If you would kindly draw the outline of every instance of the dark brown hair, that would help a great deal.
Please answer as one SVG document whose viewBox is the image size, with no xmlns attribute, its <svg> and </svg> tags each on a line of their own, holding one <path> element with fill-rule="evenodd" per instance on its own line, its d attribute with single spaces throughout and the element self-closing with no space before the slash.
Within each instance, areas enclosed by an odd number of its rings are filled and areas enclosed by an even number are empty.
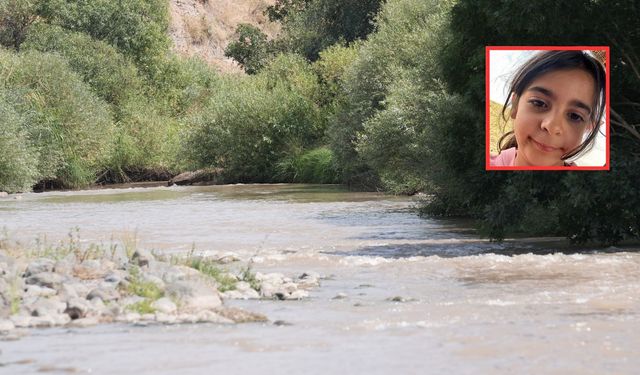
<svg viewBox="0 0 640 375">
<path fill-rule="evenodd" d="M 527 87 L 537 78 L 542 75 L 553 71 L 569 69 L 581 69 L 586 71 L 594 78 L 595 86 L 593 102 L 593 109 L 590 115 L 590 120 L 594 123 L 586 139 L 578 147 L 562 156 L 562 160 L 568 159 L 588 150 L 592 147 L 604 115 L 606 100 L 605 96 L 606 92 L 605 88 L 606 80 L 604 66 L 599 60 L 585 51 L 575 50 L 550 50 L 538 53 L 517 70 L 511 81 L 509 89 L 509 95 L 504 104 L 502 111 L 502 118 L 506 121 L 505 112 L 509 104 L 518 106 L 518 103 L 509 103 L 513 94 L 519 99 Z M 512 130 L 502 136 L 498 142 L 498 147 L 500 151 L 513 147 L 518 147 L 513 129 Z"/>
</svg>

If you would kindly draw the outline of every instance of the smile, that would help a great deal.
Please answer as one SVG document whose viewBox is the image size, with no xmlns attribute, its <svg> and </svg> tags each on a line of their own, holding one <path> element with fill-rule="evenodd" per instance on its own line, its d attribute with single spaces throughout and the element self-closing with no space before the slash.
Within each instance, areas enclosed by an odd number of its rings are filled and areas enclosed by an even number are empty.
<svg viewBox="0 0 640 375">
<path fill-rule="evenodd" d="M 530 137 L 530 139 L 537 149 L 541 150 L 539 151 L 548 152 L 561 151 L 561 149 L 560 148 L 556 148 L 549 146 L 546 145 L 537 141 Z"/>
</svg>

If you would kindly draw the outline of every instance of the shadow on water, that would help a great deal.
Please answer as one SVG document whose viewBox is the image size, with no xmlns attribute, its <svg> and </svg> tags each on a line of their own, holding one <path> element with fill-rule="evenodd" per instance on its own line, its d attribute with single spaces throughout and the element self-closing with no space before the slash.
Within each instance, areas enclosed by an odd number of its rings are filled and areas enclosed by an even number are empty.
<svg viewBox="0 0 640 375">
<path fill-rule="evenodd" d="M 394 259 L 414 257 L 421 257 L 436 256 L 449 258 L 488 254 L 493 254 L 509 256 L 514 256 L 526 254 L 540 255 L 561 254 L 567 255 L 580 254 L 594 254 L 628 252 L 640 252 L 640 248 L 636 245 L 630 245 L 622 247 L 593 247 L 572 245 L 566 240 L 555 238 L 549 239 L 538 238 L 524 240 L 512 240 L 501 242 L 492 242 L 485 240 L 437 240 L 418 243 L 408 243 L 377 245 L 364 246 L 352 251 L 346 251 L 324 252 L 328 254 L 347 256 L 367 256 Z"/>
</svg>

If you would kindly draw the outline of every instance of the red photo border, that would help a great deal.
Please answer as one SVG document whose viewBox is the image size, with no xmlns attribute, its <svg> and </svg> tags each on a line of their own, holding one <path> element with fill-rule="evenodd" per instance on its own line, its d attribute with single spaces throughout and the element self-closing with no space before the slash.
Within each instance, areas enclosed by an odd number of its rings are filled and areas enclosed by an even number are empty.
<svg viewBox="0 0 640 375">
<path fill-rule="evenodd" d="M 579 171 L 610 170 L 610 48 L 607 46 L 485 46 L 485 133 L 485 170 L 489 171 L 512 170 L 536 170 Z M 605 93 L 606 97 L 606 123 L 605 127 L 606 141 L 606 162 L 604 166 L 524 166 L 520 167 L 510 166 L 491 166 L 490 163 L 490 62 L 490 51 L 494 50 L 593 50 L 600 50 L 605 51 L 606 71 Z"/>
</svg>

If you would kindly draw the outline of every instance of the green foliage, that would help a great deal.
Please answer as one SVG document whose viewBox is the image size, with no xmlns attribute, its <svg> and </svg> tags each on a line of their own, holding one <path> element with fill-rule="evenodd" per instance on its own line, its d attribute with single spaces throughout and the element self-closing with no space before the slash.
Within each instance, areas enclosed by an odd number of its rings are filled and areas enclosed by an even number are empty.
<svg viewBox="0 0 640 375">
<path fill-rule="evenodd" d="M 339 163 L 343 168 L 346 183 L 365 177 L 373 184 L 401 193 L 414 193 L 425 189 L 429 186 L 427 170 L 429 161 L 426 153 L 433 123 L 438 120 L 433 108 L 446 97 L 443 86 L 438 79 L 436 52 L 446 40 L 445 23 L 447 13 L 451 6 L 450 2 L 399 0 L 386 2 L 377 19 L 377 31 L 364 42 L 353 65 L 346 71 L 344 84 L 346 97 L 330 121 L 331 144 Z"/>
<path fill-rule="evenodd" d="M 268 88 L 273 88 L 277 86 L 292 92 L 303 96 L 308 99 L 317 103 L 321 102 L 321 89 L 318 77 L 306 61 L 300 56 L 296 54 L 285 54 L 283 53 L 276 56 L 264 69 L 260 75 L 259 80 L 263 80 Z"/>
<path fill-rule="evenodd" d="M 217 287 L 220 292 L 224 292 L 235 289 L 238 280 L 234 277 L 230 276 L 227 272 L 223 271 L 214 261 L 201 258 L 192 258 L 189 266 L 197 270 L 203 274 L 215 280 L 217 284 Z"/>
<path fill-rule="evenodd" d="M 154 283 L 149 281 L 146 281 L 142 278 L 140 269 L 137 267 L 132 267 L 129 271 L 129 283 L 127 287 L 127 293 L 134 295 L 139 296 L 151 301 L 154 301 L 164 296 L 164 291 Z"/>
<path fill-rule="evenodd" d="M 292 1 L 278 1 L 273 7 L 268 9 L 267 13 L 272 20 L 279 20 L 283 23 L 284 33 L 283 39 L 287 50 L 298 53 L 313 61 L 318 59 L 320 51 L 338 42 L 350 43 L 357 40 L 366 38 L 374 29 L 372 21 L 383 3 L 381 0 L 294 0 Z"/>
<path fill-rule="evenodd" d="M 276 79 L 270 72 L 246 79 L 235 78 L 224 81 L 217 93 L 212 96 L 208 105 L 204 110 L 194 114 L 186 120 L 187 130 L 184 150 L 196 167 L 222 167 L 227 180 L 243 182 L 261 182 L 272 181 L 276 173 L 276 163 L 291 150 L 308 147 L 316 142 L 322 134 L 323 126 L 317 106 L 300 92 L 293 89 L 300 87 L 300 91 L 305 92 L 305 80 L 298 81 L 292 71 L 293 80 Z"/>
<path fill-rule="evenodd" d="M 38 170 L 40 179 L 55 180 L 57 184 L 66 187 L 82 186 L 92 182 L 97 171 L 103 165 L 108 146 L 112 136 L 112 124 L 108 105 L 96 97 L 78 75 L 73 72 L 65 60 L 55 55 L 30 51 L 16 55 L 0 50 L 0 82 L 16 99 L 16 112 L 29 114 L 29 121 L 25 124 L 29 139 L 39 155 Z"/>
<path fill-rule="evenodd" d="M 23 114 L 16 112 L 13 106 L 15 104 L 7 100 L 6 93 L 0 89 L 0 123 L 0 150 L 6 150 L 0 153 L 0 191 L 10 192 L 8 193 L 29 191 L 33 185 L 37 182 L 38 176 L 37 163 L 38 165 L 38 154 L 36 150 L 32 145 L 28 137 L 27 128 L 28 117 Z"/>
<path fill-rule="evenodd" d="M 321 85 L 320 90 L 321 105 L 326 107 L 331 112 L 338 101 L 345 95 L 344 90 L 345 73 L 354 62 L 358 56 L 359 43 L 353 43 L 348 47 L 336 44 L 320 52 L 320 58 L 314 62 L 312 66 L 319 79 Z"/>
<path fill-rule="evenodd" d="M 0 44 L 14 49 L 19 50 L 25 38 L 30 26 L 37 18 L 37 0 L 0 0 Z"/>
<path fill-rule="evenodd" d="M 462 0 L 453 8 L 450 26 L 451 41 L 446 44 L 439 59 L 448 88 L 455 104 L 439 123 L 440 132 L 435 132 L 428 151 L 435 167 L 430 175 L 435 187 L 435 198 L 427 210 L 444 214 L 462 213 L 482 218 L 482 226 L 491 237 L 498 238 L 516 231 L 564 235 L 576 242 L 595 240 L 608 243 L 639 236 L 640 199 L 636 188 L 640 170 L 640 136 L 635 136 L 632 124 L 640 123 L 640 110 L 632 103 L 639 97 L 640 77 L 636 68 L 640 62 L 631 52 L 640 42 L 640 33 L 636 26 L 639 11 L 630 0 L 614 3 L 599 1 L 592 2 L 574 1 L 563 2 L 543 1 L 524 3 L 513 1 L 472 1 Z M 504 173 L 484 171 L 484 46 L 489 45 L 611 45 L 611 107 L 612 111 L 611 172 L 534 172 Z M 581 13 L 568 19 L 564 16 L 578 7 Z M 540 29 L 539 24 L 549 25 Z"/>
<path fill-rule="evenodd" d="M 142 85 L 142 81 L 138 75 L 137 68 L 114 47 L 102 41 L 96 40 L 83 33 L 69 31 L 57 26 L 53 26 L 40 22 L 32 27 L 23 46 L 24 50 L 37 50 L 43 52 L 55 52 L 64 57 L 72 68 L 83 77 L 84 81 L 91 86 L 94 91 L 99 96 L 110 104 L 119 105 L 135 92 L 140 92 Z"/>
<path fill-rule="evenodd" d="M 333 152 L 326 147 L 321 147 L 297 154 L 295 153 L 287 156 L 277 164 L 279 177 L 288 182 L 309 183 L 330 184 L 339 182 L 338 173 L 333 156 Z"/>
<path fill-rule="evenodd" d="M 247 74 L 255 74 L 261 70 L 266 64 L 268 58 L 271 53 L 272 48 L 271 44 L 267 41 L 267 36 L 258 28 L 250 24 L 241 23 L 237 27 L 235 31 L 238 40 L 229 43 L 225 50 L 225 56 L 232 58 L 240 64 Z"/>
<path fill-rule="evenodd" d="M 117 47 L 121 52 L 130 57 L 137 63 L 139 68 L 153 77 L 155 73 L 157 61 L 167 52 L 170 44 L 167 34 L 169 20 L 168 9 L 168 2 L 163 0 L 41 0 L 39 15 L 49 23 L 61 26 L 69 30 L 85 33 L 96 39 L 105 41 Z"/>
</svg>

